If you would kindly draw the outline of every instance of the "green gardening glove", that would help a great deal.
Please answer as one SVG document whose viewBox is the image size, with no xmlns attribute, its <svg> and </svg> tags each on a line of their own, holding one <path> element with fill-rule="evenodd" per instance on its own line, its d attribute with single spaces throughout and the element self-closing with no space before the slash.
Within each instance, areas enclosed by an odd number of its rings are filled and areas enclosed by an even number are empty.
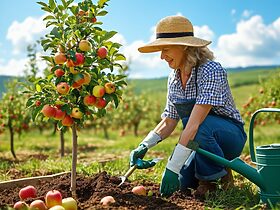
<svg viewBox="0 0 280 210">
<path fill-rule="evenodd" d="M 171 195 L 176 191 L 179 189 L 180 185 L 178 178 L 179 178 L 178 174 L 177 174 L 166 168 L 163 174 L 161 182 L 160 189 L 161 196 L 167 197 Z"/>
<path fill-rule="evenodd" d="M 131 151 L 130 156 L 130 167 L 135 166 L 133 165 L 137 164 L 137 160 L 140 159 L 142 159 L 145 155 L 148 150 L 148 149 L 145 145 L 141 144 L 137 147 L 137 148 Z"/>
<path fill-rule="evenodd" d="M 155 166 L 156 163 L 153 159 L 149 160 L 143 160 L 139 158 L 138 158 L 136 162 L 137 168 L 140 169 L 145 169 Z"/>
</svg>

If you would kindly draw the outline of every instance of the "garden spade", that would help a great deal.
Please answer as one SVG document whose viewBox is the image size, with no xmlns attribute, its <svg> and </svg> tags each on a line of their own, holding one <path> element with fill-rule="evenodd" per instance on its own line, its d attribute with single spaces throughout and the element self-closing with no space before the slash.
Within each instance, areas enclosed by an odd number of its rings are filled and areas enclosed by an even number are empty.
<svg viewBox="0 0 280 210">
<path fill-rule="evenodd" d="M 137 170 L 137 164 L 133 165 L 135 166 L 130 167 L 130 169 L 124 174 L 126 175 L 120 176 L 121 182 L 118 186 L 118 187 L 122 185 L 125 181 L 135 170 L 136 168 Z M 163 159 L 164 158 L 155 158 L 150 161 L 156 163 Z"/>
</svg>

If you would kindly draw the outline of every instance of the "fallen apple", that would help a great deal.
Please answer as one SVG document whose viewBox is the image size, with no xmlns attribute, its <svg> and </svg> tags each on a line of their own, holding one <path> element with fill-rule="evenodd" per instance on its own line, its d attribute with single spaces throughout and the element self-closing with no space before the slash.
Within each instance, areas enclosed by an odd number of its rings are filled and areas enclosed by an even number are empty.
<svg viewBox="0 0 280 210">
<path fill-rule="evenodd" d="M 57 190 L 50 190 L 52 191 L 48 191 L 45 197 L 46 206 L 49 208 L 50 208 L 57 205 L 61 205 L 62 203 L 62 197 L 61 193 Z"/>
<path fill-rule="evenodd" d="M 62 206 L 60 205 L 56 205 L 48 209 L 51 210 L 64 210 L 66 209 Z"/>
<path fill-rule="evenodd" d="M 111 196 L 106 196 L 102 198 L 100 202 L 101 204 L 105 206 L 105 205 L 109 205 L 113 203 L 115 203 L 115 199 Z"/>
<path fill-rule="evenodd" d="M 47 208 L 45 204 L 42 200 L 35 200 L 33 201 L 32 201 L 29 208 L 31 209 L 29 210 L 47 210 Z"/>
<path fill-rule="evenodd" d="M 29 208 L 28 204 L 23 201 L 19 201 L 15 203 L 13 207 L 15 210 L 29 210 Z"/>
<path fill-rule="evenodd" d="M 137 186 L 133 187 L 132 192 L 133 194 L 146 196 L 146 190 L 144 186 L 140 185 L 141 186 Z"/>
<path fill-rule="evenodd" d="M 68 198 L 63 198 L 62 201 L 62 205 L 65 209 L 66 210 L 77 210 L 78 208 L 77 203 L 75 199 L 71 197 L 66 197 Z"/>
<path fill-rule="evenodd" d="M 37 195 L 37 191 L 35 187 L 31 185 L 25 187 L 21 189 L 20 188 L 19 195 L 20 199 L 23 200 L 30 198 L 35 198 Z"/>
</svg>

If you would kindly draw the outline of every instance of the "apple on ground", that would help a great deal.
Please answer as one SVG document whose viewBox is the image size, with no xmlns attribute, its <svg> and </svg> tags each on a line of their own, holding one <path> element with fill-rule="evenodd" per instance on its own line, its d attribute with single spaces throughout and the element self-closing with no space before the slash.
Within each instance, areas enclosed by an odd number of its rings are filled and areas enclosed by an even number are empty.
<svg viewBox="0 0 280 210">
<path fill-rule="evenodd" d="M 65 72 L 61 69 L 56 69 L 58 70 L 54 70 L 56 71 L 54 72 L 57 78 L 58 77 L 62 77 L 63 76 Z"/>
<path fill-rule="evenodd" d="M 105 108 L 107 104 L 106 100 L 102 98 L 96 98 L 95 108 L 96 107 L 99 109 Z"/>
<path fill-rule="evenodd" d="M 60 205 L 56 205 L 48 209 L 51 210 L 64 210 L 66 209 L 62 206 Z"/>
<path fill-rule="evenodd" d="M 31 185 L 29 185 L 25 187 L 21 189 L 20 188 L 19 195 L 20 199 L 23 200 L 27 199 L 28 198 L 35 198 L 37 195 L 37 189 L 33 186 Z"/>
<path fill-rule="evenodd" d="M 46 210 L 48 209 L 45 204 L 44 201 L 40 200 L 35 200 L 31 202 L 30 206 L 30 210 Z"/>
<path fill-rule="evenodd" d="M 23 201 L 19 201 L 15 203 L 13 207 L 15 210 L 29 210 L 29 208 L 28 204 Z"/>
<path fill-rule="evenodd" d="M 77 203 L 75 199 L 71 197 L 66 197 L 68 198 L 63 198 L 62 201 L 62 205 L 65 209 L 66 210 L 77 210 L 78 208 Z"/>
<path fill-rule="evenodd" d="M 88 106 L 93 106 L 94 105 L 96 101 L 96 97 L 92 95 L 86 95 L 83 100 L 84 104 Z"/>
<path fill-rule="evenodd" d="M 79 108 L 75 107 L 76 108 L 73 108 L 71 113 L 71 117 L 78 119 L 81 119 L 83 117 L 83 113 L 81 112 Z"/>
<path fill-rule="evenodd" d="M 64 118 L 66 114 L 66 112 L 61 110 L 60 108 L 57 108 L 56 111 L 54 118 L 56 120 L 60 120 L 64 119 Z"/>
<path fill-rule="evenodd" d="M 92 93 L 95 97 L 99 98 L 104 96 L 103 95 L 105 94 L 105 88 L 104 87 L 100 85 L 96 85 L 96 87 L 95 85 L 92 91 Z"/>
<path fill-rule="evenodd" d="M 115 203 L 115 199 L 111 196 L 106 196 L 102 198 L 100 202 L 102 205 L 106 206 L 107 205 L 111 205 L 109 204 Z"/>
<path fill-rule="evenodd" d="M 74 121 L 71 117 L 72 116 L 66 115 L 62 120 L 61 122 L 63 126 L 68 126 L 68 127 L 73 125 Z"/>
<path fill-rule="evenodd" d="M 102 59 L 106 58 L 106 57 L 108 53 L 108 51 L 106 47 L 103 46 L 101 47 L 97 50 L 97 54 L 99 58 L 100 57 Z"/>
<path fill-rule="evenodd" d="M 104 85 L 105 89 L 105 92 L 109 94 L 114 93 L 116 88 L 114 83 L 112 82 L 108 82 Z"/>
<path fill-rule="evenodd" d="M 61 82 L 57 85 L 56 89 L 57 87 L 57 92 L 61 94 L 62 95 L 67 95 L 68 94 L 70 90 L 70 86 L 65 82 Z"/>
<path fill-rule="evenodd" d="M 141 186 L 137 186 L 133 187 L 132 192 L 133 194 L 146 196 L 146 188 L 144 186 L 140 185 Z"/>
<path fill-rule="evenodd" d="M 79 43 L 79 49 L 82 51 L 89 51 L 93 48 L 92 47 L 91 43 L 87 40 L 81 40 Z"/>
<path fill-rule="evenodd" d="M 47 207 L 50 208 L 57 205 L 62 205 L 62 197 L 61 193 L 57 190 L 50 190 L 52 191 L 48 191 L 45 197 L 45 202 Z"/>
<path fill-rule="evenodd" d="M 45 117 L 53 118 L 55 116 L 56 110 L 55 108 L 48 104 L 47 104 L 45 105 L 44 105 L 41 111 Z"/>
<path fill-rule="evenodd" d="M 57 64 L 64 64 L 67 60 L 67 59 L 64 53 L 60 52 L 57 52 L 54 57 L 54 62 Z"/>
</svg>

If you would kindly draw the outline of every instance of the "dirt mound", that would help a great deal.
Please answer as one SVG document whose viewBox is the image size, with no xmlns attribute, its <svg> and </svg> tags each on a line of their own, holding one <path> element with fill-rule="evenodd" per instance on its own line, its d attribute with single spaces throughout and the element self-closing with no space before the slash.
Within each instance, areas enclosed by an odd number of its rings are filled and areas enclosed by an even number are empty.
<svg viewBox="0 0 280 210">
<path fill-rule="evenodd" d="M 204 209 L 203 202 L 195 199 L 186 193 L 181 192 L 177 192 L 169 198 L 162 198 L 159 194 L 159 185 L 151 182 L 142 182 L 141 184 L 146 187 L 147 191 L 152 190 L 154 195 L 150 196 L 142 196 L 134 195 L 131 191 L 133 187 L 140 184 L 136 182 L 131 183 L 126 181 L 122 186 L 118 187 L 120 180 L 118 177 L 108 175 L 105 171 L 88 177 L 77 175 L 77 200 L 79 209 L 85 210 L 86 209 L 138 209 L 152 210 L 159 209 L 177 210 L 180 209 Z M 64 175 L 49 181 L 41 181 L 36 187 L 38 191 L 38 196 L 36 199 L 44 200 L 44 195 L 50 190 L 55 189 L 60 191 L 63 197 L 71 197 L 70 186 L 70 175 Z M 12 207 L 19 199 L 18 193 L 21 187 L 15 187 L 17 188 L 3 190 L 0 195 L 0 209 L 8 209 L 4 206 L 8 205 Z M 115 198 L 116 202 L 108 207 L 100 205 L 101 198 L 109 195 Z M 30 204 L 33 200 L 31 199 L 26 201 Z"/>
</svg>

